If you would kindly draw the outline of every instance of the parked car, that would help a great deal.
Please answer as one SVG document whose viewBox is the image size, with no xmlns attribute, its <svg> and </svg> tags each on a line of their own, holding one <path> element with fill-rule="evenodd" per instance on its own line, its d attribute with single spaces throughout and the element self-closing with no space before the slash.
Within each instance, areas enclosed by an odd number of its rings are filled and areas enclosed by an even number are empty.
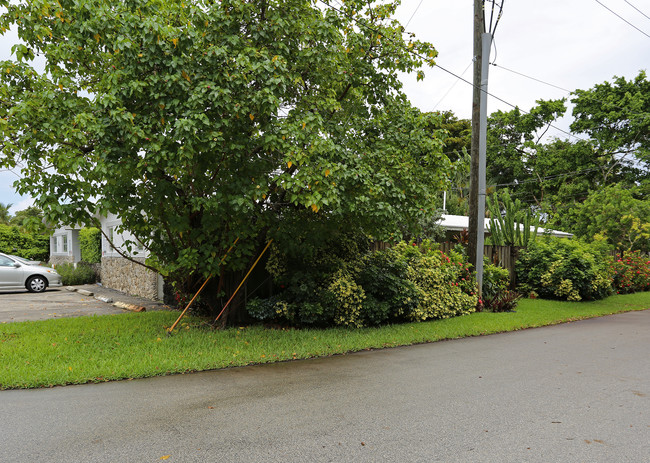
<svg viewBox="0 0 650 463">
<path fill-rule="evenodd" d="M 0 290 L 15 289 L 20 289 L 24 288 L 31 292 L 43 292 L 49 287 L 58 287 L 62 286 L 62 278 L 54 269 L 39 265 L 33 265 L 27 260 L 2 253 L 0 253 Z"/>
</svg>

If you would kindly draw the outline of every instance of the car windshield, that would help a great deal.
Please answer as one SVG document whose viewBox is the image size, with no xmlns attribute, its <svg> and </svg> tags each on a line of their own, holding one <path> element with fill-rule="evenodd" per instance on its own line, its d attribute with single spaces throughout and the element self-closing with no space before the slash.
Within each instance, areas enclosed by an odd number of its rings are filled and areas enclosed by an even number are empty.
<svg viewBox="0 0 650 463">
<path fill-rule="evenodd" d="M 17 256 L 11 255 L 7 255 L 11 258 L 18 261 L 19 262 L 28 265 L 33 265 L 37 263 L 37 261 L 33 261 Z"/>
</svg>

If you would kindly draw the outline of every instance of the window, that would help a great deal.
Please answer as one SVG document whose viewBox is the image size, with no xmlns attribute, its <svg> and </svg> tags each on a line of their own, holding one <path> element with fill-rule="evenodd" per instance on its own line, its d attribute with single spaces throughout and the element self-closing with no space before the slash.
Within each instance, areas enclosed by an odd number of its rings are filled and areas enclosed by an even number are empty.
<svg viewBox="0 0 650 463">
<path fill-rule="evenodd" d="M 68 239 L 67 235 L 63 235 L 62 238 L 62 252 L 64 253 L 68 253 Z"/>
<path fill-rule="evenodd" d="M 115 235 L 114 231 L 115 227 L 113 226 L 109 226 L 108 229 L 108 234 L 107 232 L 109 243 L 109 250 L 113 249 L 114 239 L 114 235 Z"/>
<path fill-rule="evenodd" d="M 52 238 L 53 249 L 53 253 L 58 253 L 58 247 L 59 249 L 58 242 L 58 236 L 54 235 Z"/>
<path fill-rule="evenodd" d="M 0 267 L 11 267 L 14 265 L 14 261 L 4 256 L 0 256 Z"/>
</svg>

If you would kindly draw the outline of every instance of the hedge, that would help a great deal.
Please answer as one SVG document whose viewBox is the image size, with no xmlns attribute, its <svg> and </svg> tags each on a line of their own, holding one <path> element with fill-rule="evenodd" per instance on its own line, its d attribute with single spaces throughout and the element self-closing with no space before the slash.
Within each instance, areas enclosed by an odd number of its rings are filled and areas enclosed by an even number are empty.
<svg viewBox="0 0 650 463">
<path fill-rule="evenodd" d="M 0 225 L 0 252 L 19 256 L 27 259 L 45 262 L 49 261 L 49 237 L 46 235 L 32 234 L 20 231 L 18 227 L 6 225 Z"/>
<path fill-rule="evenodd" d="M 97 263 L 101 262 L 101 233 L 99 229 L 95 228 L 85 228 L 80 230 L 79 235 L 81 258 L 82 262 L 93 263 Z"/>
</svg>

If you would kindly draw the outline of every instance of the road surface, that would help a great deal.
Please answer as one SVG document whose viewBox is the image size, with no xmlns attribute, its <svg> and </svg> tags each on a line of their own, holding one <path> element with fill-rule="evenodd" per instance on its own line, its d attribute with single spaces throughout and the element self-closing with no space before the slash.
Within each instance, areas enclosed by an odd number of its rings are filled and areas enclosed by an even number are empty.
<svg viewBox="0 0 650 463">
<path fill-rule="evenodd" d="M 326 358 L 149 379 L 35 390 L 0 391 L 0 462 L 326 462 L 650 462 L 650 310 L 525 331 Z"/>
</svg>

